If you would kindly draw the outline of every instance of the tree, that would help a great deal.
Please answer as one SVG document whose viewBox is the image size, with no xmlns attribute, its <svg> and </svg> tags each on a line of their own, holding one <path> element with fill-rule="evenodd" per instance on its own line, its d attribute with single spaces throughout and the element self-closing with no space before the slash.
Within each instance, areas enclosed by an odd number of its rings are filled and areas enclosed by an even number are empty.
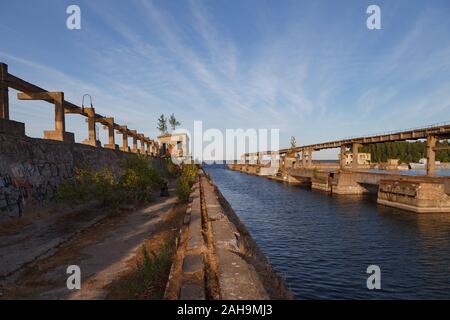
<svg viewBox="0 0 450 320">
<path fill-rule="evenodd" d="M 296 138 L 293 136 L 292 135 L 290 140 L 291 148 L 293 149 L 297 147 L 297 145 Z"/>
<path fill-rule="evenodd" d="M 173 131 L 177 130 L 176 129 L 176 127 L 180 126 L 181 124 L 175 117 L 173 113 L 172 114 L 169 119 L 169 123 Z"/>
<path fill-rule="evenodd" d="M 167 118 L 166 118 L 163 113 L 159 118 L 158 121 L 157 128 L 161 133 L 162 134 L 166 134 L 168 133 L 167 122 Z"/>
</svg>

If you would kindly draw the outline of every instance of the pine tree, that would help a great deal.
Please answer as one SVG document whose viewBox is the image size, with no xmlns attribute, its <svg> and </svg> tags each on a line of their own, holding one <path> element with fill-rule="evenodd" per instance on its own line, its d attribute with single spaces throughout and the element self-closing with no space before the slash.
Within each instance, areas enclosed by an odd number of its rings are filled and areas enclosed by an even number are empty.
<svg viewBox="0 0 450 320">
<path fill-rule="evenodd" d="M 161 133 L 162 134 L 166 134 L 168 133 L 167 126 L 167 118 L 166 118 L 163 113 L 159 118 L 158 121 L 157 128 Z"/>
<path fill-rule="evenodd" d="M 169 119 L 169 123 L 173 131 L 177 130 L 176 129 L 176 127 L 180 126 L 181 124 L 175 117 L 173 113 L 172 114 Z"/>
</svg>

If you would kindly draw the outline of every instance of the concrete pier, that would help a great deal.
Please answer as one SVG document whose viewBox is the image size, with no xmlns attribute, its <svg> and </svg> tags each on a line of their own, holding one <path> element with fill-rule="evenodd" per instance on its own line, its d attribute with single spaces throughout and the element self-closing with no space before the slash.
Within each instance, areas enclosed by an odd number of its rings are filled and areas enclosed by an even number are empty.
<svg viewBox="0 0 450 320">
<path fill-rule="evenodd" d="M 314 190 L 341 195 L 377 194 L 378 203 L 384 205 L 418 213 L 450 213 L 450 177 L 413 176 L 357 170 L 330 169 L 318 164 L 312 167 L 282 167 L 272 176 L 260 174 L 262 167 L 257 165 L 243 164 L 230 164 L 229 169 L 254 175 L 263 176 L 282 182 L 308 185 Z M 271 168 L 273 172 L 278 168 Z"/>
</svg>

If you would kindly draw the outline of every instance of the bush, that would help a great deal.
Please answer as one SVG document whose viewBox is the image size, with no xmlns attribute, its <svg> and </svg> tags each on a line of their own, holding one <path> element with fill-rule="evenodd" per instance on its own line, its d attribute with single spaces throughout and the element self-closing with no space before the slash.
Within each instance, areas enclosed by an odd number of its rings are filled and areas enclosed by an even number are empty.
<svg viewBox="0 0 450 320">
<path fill-rule="evenodd" d="M 135 158 L 127 158 L 121 165 L 123 172 L 122 176 L 120 178 L 119 184 L 120 188 L 126 192 L 126 200 L 145 201 L 149 201 L 151 196 L 152 191 L 153 191 L 160 187 L 163 181 L 158 170 L 154 168 L 151 161 L 147 158 L 141 157 Z"/>
<path fill-rule="evenodd" d="M 185 164 L 184 166 L 183 164 L 181 176 L 179 179 L 176 191 L 177 196 L 181 202 L 186 202 L 189 200 L 189 196 L 191 192 L 192 187 L 195 182 L 198 170 L 198 166 L 193 164 Z"/>
<path fill-rule="evenodd" d="M 113 193 L 116 187 L 116 183 L 112 173 L 108 168 L 105 168 L 101 171 L 77 170 L 75 173 L 74 179 L 63 182 L 59 187 L 57 193 L 58 199 L 75 203 L 80 203 L 93 200 L 97 200 L 104 204 L 113 198 Z"/>
<path fill-rule="evenodd" d="M 172 178 L 178 177 L 180 174 L 180 167 L 174 164 L 170 158 L 168 159 L 167 160 L 167 164 L 166 164 L 168 176 Z"/>
<path fill-rule="evenodd" d="M 92 200 L 96 200 L 100 201 L 102 205 L 110 207 L 118 207 L 121 202 L 130 201 L 137 201 L 142 202 L 149 201 L 152 192 L 161 186 L 162 179 L 158 170 L 154 168 L 151 162 L 148 158 L 140 157 L 129 157 L 120 163 L 121 173 L 120 177 L 116 177 L 108 167 L 100 171 L 84 170 L 77 170 L 74 179 L 63 182 L 58 189 L 57 195 L 60 200 L 75 203 L 81 203 Z"/>
</svg>

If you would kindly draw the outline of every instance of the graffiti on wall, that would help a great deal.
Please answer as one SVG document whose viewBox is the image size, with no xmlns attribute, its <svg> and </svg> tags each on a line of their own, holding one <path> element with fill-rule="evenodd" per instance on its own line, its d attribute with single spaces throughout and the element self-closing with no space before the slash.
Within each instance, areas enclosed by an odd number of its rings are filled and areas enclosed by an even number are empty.
<svg viewBox="0 0 450 320">
<path fill-rule="evenodd" d="M 55 199 L 57 192 L 57 188 L 62 181 L 73 176 L 72 164 L 64 164 L 44 163 L 36 164 L 25 162 L 11 165 L 7 173 L 0 172 L 0 214 L 12 217 L 19 217 L 23 215 L 26 207 L 34 206 L 35 207 L 42 207 L 47 203 Z"/>
</svg>

